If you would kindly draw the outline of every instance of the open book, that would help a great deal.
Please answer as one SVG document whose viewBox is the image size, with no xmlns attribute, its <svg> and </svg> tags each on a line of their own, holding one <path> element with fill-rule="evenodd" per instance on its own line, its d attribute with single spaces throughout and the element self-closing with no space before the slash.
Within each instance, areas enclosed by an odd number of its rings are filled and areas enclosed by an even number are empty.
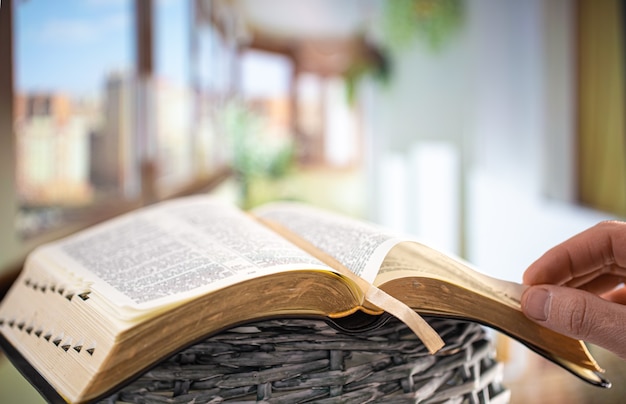
<svg viewBox="0 0 626 404">
<path fill-rule="evenodd" d="M 226 328 L 249 321 L 278 316 L 316 316 L 329 319 L 341 327 L 354 330 L 372 326 L 388 312 L 408 323 L 432 353 L 441 348 L 441 341 L 417 313 L 470 319 L 503 331 L 588 382 L 602 386 L 608 385 L 583 342 L 554 333 L 526 319 L 520 310 L 521 285 L 492 279 L 471 269 L 467 264 L 419 243 L 399 237 L 370 224 L 296 203 L 273 203 L 247 213 L 207 196 L 192 196 L 158 204 L 122 216 L 35 250 L 28 258 L 22 273 L 0 304 L 0 341 L 5 352 L 50 401 L 88 402 L 110 393 L 149 367 L 186 346 Z"/>
</svg>

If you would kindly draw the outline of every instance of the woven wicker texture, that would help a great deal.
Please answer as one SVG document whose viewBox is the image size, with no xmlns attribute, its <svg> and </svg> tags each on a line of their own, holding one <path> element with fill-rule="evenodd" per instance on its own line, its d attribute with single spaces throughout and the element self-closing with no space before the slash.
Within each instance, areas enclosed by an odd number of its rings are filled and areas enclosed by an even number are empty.
<svg viewBox="0 0 626 404">
<path fill-rule="evenodd" d="M 286 319 L 258 322 L 223 332 L 185 349 L 144 374 L 104 402 L 155 403 L 206 403 L 235 402 L 294 403 L 305 402 L 328 403 L 362 403 L 375 402 L 394 403 L 437 402 L 464 403 L 497 403 L 509 401 L 510 392 L 500 384 L 502 368 L 494 359 L 494 349 L 483 328 L 477 324 L 455 320 L 427 319 L 447 343 L 445 348 L 435 355 L 429 355 L 424 346 L 406 326 L 394 319 L 377 329 L 353 335 L 340 332 L 323 321 L 306 319 Z"/>
</svg>

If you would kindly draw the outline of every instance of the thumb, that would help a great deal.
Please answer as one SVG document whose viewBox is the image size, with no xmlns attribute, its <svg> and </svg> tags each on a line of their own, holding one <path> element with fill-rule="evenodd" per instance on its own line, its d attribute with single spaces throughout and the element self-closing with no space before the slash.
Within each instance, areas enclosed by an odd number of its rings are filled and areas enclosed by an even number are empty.
<svg viewBox="0 0 626 404">
<path fill-rule="evenodd" d="M 532 320 L 559 333 L 597 345 L 609 350 L 626 360 L 626 310 L 626 306 L 605 300 L 591 293 L 577 289 L 567 287 L 551 285 L 530 286 L 522 296 L 521 304 L 524 314 Z"/>
</svg>

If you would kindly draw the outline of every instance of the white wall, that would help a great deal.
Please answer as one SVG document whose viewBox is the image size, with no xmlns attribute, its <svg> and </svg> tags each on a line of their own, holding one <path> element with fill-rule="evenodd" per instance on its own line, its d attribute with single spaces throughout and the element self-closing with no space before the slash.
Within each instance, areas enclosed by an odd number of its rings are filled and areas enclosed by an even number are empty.
<svg viewBox="0 0 626 404">
<path fill-rule="evenodd" d="M 585 209 L 573 203 L 575 178 L 574 71 L 573 59 L 574 7 L 571 0 L 534 0 L 525 2 L 483 0 L 469 2 L 473 52 L 480 57 L 472 80 L 477 83 L 473 94 L 476 119 L 469 135 L 473 149 L 468 169 L 466 210 L 467 214 L 467 257 L 480 268 L 500 277 L 519 281 L 525 268 L 547 249 L 603 219 L 613 218 L 609 215 Z"/>
<path fill-rule="evenodd" d="M 461 27 L 461 32 L 442 49 L 432 49 L 426 41 L 415 40 L 412 48 L 392 53 L 392 77 L 390 85 L 378 89 L 374 95 L 368 97 L 367 110 L 373 129 L 369 137 L 370 159 L 372 163 L 370 178 L 374 180 L 370 189 L 371 215 L 374 220 L 402 231 L 414 234 L 434 245 L 455 252 L 460 250 L 460 239 L 458 230 L 461 208 L 459 197 L 462 177 L 460 173 L 464 139 L 466 132 L 469 108 L 470 64 L 468 38 L 465 27 Z M 429 207 L 434 205 L 440 207 L 435 212 Z"/>
<path fill-rule="evenodd" d="M 574 183 L 574 115 L 573 48 L 573 0 L 473 0 L 467 2 L 465 23 L 457 37 L 438 53 L 434 53 L 421 43 L 401 54 L 395 62 L 392 88 L 379 90 L 369 100 L 373 130 L 369 140 L 373 163 L 370 169 L 375 179 L 370 192 L 372 219 L 414 234 L 427 241 L 431 238 L 446 249 L 462 254 L 479 268 L 501 278 L 520 280 L 526 266 L 553 245 L 609 216 L 573 205 Z M 432 144 L 447 145 L 458 158 L 458 162 L 439 160 L 432 163 L 431 184 L 424 180 L 424 167 L 415 163 L 411 150 Z M 455 182 L 443 193 L 435 187 L 443 181 Z M 427 204 L 419 203 L 420 198 L 432 198 Z M 458 175 L 441 174 L 451 172 L 457 165 Z M 414 212 L 421 206 L 428 206 L 425 211 Z M 390 172 L 405 172 L 390 178 Z M 449 235 L 441 237 L 442 226 Z M 444 220 L 454 218 L 454 226 Z M 431 220 L 419 220 L 429 215 Z"/>
</svg>

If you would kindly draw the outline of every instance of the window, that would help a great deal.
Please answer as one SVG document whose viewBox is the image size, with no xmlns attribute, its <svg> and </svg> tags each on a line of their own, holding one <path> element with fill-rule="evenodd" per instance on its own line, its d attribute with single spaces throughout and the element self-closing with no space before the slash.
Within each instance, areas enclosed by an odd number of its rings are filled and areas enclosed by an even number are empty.
<svg viewBox="0 0 626 404">
<path fill-rule="evenodd" d="M 216 28 L 218 19 L 202 20 L 200 12 L 214 9 L 214 2 L 201 0 L 172 1 L 158 0 L 80 1 L 6 0 L 0 8 L 0 89 L 0 173 L 0 189 L 4 190 L 0 203 L 0 225 L 5 229 L 0 236 L 0 275 L 12 267 L 18 269 L 27 252 L 38 244 L 62 236 L 99 221 L 159 199 L 208 189 L 226 174 L 228 161 L 215 122 L 214 111 L 225 96 L 224 88 L 233 89 L 236 64 L 236 46 L 231 33 Z M 197 78 L 206 73 L 206 64 L 220 67 L 228 81 L 220 81 L 226 87 L 207 87 Z M 210 32 L 210 48 L 196 48 L 200 34 Z M 218 37 L 222 52 L 216 55 L 213 45 Z M 232 19 L 232 13 L 220 13 L 220 19 Z"/>
<path fill-rule="evenodd" d="M 190 83 L 190 34 L 191 8 L 189 2 L 159 0 L 155 1 L 155 68 L 153 81 L 154 91 L 155 124 L 158 174 L 156 180 L 159 194 L 164 195 L 177 191 L 184 184 L 193 182 L 194 170 L 194 142 L 192 131 L 193 95 Z"/>
<path fill-rule="evenodd" d="M 196 0 L 192 3 L 194 19 L 192 26 L 191 51 L 191 79 L 194 96 L 194 126 L 192 134 L 197 145 L 195 149 L 195 160 L 199 169 L 211 171 L 228 159 L 228 141 L 222 118 L 226 108 L 233 99 L 238 90 L 238 67 L 239 59 L 237 41 L 239 33 L 235 31 L 237 14 L 225 7 L 224 3 L 208 0 Z"/>
<path fill-rule="evenodd" d="M 263 125 L 262 131 L 265 136 L 264 141 L 275 142 L 288 139 L 292 133 L 291 89 L 293 72 L 293 62 L 284 55 L 256 50 L 246 50 L 241 57 L 241 93 L 244 100 L 251 109 L 257 114 Z"/>
<path fill-rule="evenodd" d="M 163 199 L 207 189 L 233 169 L 238 174 L 248 166 L 248 173 L 269 182 L 284 178 L 293 164 L 345 167 L 356 164 L 359 148 L 358 117 L 345 100 L 344 82 L 341 78 L 354 49 L 362 49 L 361 40 L 308 42 L 285 37 L 277 42 L 253 28 L 244 9 L 252 4 L 213 0 L 101 0 L 52 2 L 44 0 L 14 0 L 3 2 L 0 12 L 0 54 L 8 56 L 0 61 L 0 106 L 0 133 L 6 134 L 0 145 L 0 187 L 6 196 L 0 199 L 0 226 L 17 229 L 0 234 L 0 271 L 10 264 L 18 265 L 29 250 L 39 244 L 136 207 Z M 236 145 L 235 132 L 247 125 L 246 151 Z M 329 139 L 339 134 L 340 140 Z"/>
<path fill-rule="evenodd" d="M 33 0 L 25 2 L 14 2 L 14 130 L 16 150 L 16 187 L 19 206 L 17 229 L 20 235 L 29 237 L 72 220 L 84 207 L 103 203 L 108 200 L 131 197 L 136 191 L 127 185 L 133 168 L 132 146 L 132 91 L 133 87 L 132 26 L 132 2 L 128 0 L 113 2 L 96 1 L 92 2 L 73 1 L 55 2 Z"/>
</svg>

